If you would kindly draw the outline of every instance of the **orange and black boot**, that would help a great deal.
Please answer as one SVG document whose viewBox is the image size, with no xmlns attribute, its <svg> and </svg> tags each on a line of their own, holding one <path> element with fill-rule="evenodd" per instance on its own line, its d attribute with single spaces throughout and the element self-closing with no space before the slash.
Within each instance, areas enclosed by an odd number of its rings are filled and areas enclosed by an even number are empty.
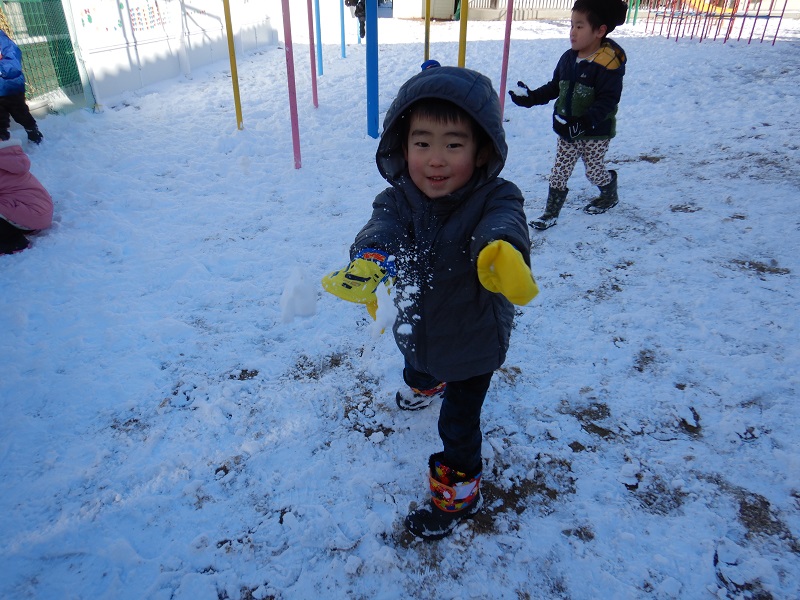
<svg viewBox="0 0 800 600">
<path fill-rule="evenodd" d="M 477 514 L 482 506 L 480 487 L 481 472 L 468 473 L 456 470 L 443 463 L 444 453 L 436 453 L 429 458 L 429 480 L 431 496 L 430 504 L 410 512 L 405 519 L 405 526 L 413 535 L 429 540 L 441 539 L 451 533 L 461 521 Z"/>
</svg>

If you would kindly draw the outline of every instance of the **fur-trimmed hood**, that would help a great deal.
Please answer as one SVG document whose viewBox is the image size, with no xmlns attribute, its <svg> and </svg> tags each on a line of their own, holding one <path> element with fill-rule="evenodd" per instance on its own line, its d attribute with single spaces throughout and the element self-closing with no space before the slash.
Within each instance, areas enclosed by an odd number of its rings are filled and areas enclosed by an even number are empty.
<svg viewBox="0 0 800 600">
<path fill-rule="evenodd" d="M 403 130 L 401 119 L 409 107 L 415 102 L 424 98 L 436 98 L 450 101 L 462 108 L 483 128 L 492 141 L 494 150 L 486 167 L 486 174 L 489 179 L 497 177 L 504 167 L 508 151 L 502 121 L 499 98 L 488 77 L 470 69 L 444 66 L 426 69 L 408 80 L 399 90 L 384 119 L 384 128 L 376 154 L 376 162 L 380 173 L 386 180 L 394 185 L 407 169 L 403 151 Z"/>
</svg>

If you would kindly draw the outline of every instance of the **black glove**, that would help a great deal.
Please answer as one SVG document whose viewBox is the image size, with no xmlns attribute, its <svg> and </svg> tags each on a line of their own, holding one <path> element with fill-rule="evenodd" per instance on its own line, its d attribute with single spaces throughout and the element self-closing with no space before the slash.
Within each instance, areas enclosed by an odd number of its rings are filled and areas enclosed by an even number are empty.
<svg viewBox="0 0 800 600">
<path fill-rule="evenodd" d="M 529 108 L 535 105 L 535 103 L 531 97 L 527 95 L 519 95 L 514 92 L 510 90 L 508 93 L 511 98 L 512 102 L 517 105 L 522 107 Z"/>
<path fill-rule="evenodd" d="M 590 120 L 586 117 L 564 117 L 554 113 L 553 122 L 553 128 L 556 133 L 567 140 L 572 141 L 590 132 L 592 128 Z"/>
<path fill-rule="evenodd" d="M 527 108 L 537 105 L 547 104 L 549 100 L 543 98 L 541 94 L 534 90 L 530 90 L 524 82 L 518 80 L 517 86 L 526 90 L 526 95 L 521 95 L 516 93 L 512 90 L 509 90 L 509 95 L 513 103 L 519 106 Z"/>
<path fill-rule="evenodd" d="M 591 129 L 591 123 L 586 116 L 568 119 L 568 134 L 570 139 L 575 139 L 588 133 Z"/>
<path fill-rule="evenodd" d="M 533 106 L 534 104 L 532 100 L 528 94 L 530 90 L 526 84 L 522 81 L 518 81 L 517 86 L 526 90 L 526 95 L 520 95 L 514 92 L 513 90 L 509 90 L 509 95 L 513 103 L 517 105 L 522 107 L 529 108 Z"/>
</svg>

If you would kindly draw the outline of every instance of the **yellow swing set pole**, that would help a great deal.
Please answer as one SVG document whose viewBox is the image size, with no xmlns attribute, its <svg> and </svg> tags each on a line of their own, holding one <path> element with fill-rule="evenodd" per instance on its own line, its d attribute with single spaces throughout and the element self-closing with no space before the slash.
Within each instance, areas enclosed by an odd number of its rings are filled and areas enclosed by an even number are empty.
<svg viewBox="0 0 800 600">
<path fill-rule="evenodd" d="M 237 123 L 237 130 L 243 130 L 243 119 L 239 91 L 237 65 L 236 63 L 234 41 L 232 31 L 232 27 L 229 0 L 223 0 L 225 20 L 226 24 L 229 53 L 235 108 Z"/>
<path fill-rule="evenodd" d="M 429 60 L 430 56 L 430 20 L 431 4 L 431 0 L 426 0 L 425 5 L 425 29 L 424 52 L 424 59 L 425 61 Z"/>
<path fill-rule="evenodd" d="M 460 30 L 459 43 L 458 66 L 463 68 L 465 66 L 466 40 L 468 16 L 468 0 L 461 0 L 460 5 Z"/>
</svg>

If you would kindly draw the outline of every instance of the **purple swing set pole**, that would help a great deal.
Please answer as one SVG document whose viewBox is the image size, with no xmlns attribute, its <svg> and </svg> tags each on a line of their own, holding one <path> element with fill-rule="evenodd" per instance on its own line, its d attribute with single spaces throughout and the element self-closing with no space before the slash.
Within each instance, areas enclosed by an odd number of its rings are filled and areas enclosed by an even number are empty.
<svg viewBox="0 0 800 600">
<path fill-rule="evenodd" d="M 701 31 L 699 38 L 699 42 L 702 42 L 706 35 L 707 25 L 711 14 L 711 10 L 712 6 L 709 1 L 708 7 L 705 13 L 705 17 L 702 24 Z"/>
<path fill-rule="evenodd" d="M 697 0 L 697 6 L 692 23 L 691 31 L 690 35 L 690 39 L 693 39 L 696 31 L 697 31 L 698 21 L 699 23 L 701 12 L 701 0 Z"/>
<path fill-rule="evenodd" d="M 730 21 L 724 37 L 723 43 L 727 43 L 728 40 L 731 34 L 731 32 L 734 26 L 734 22 L 736 15 L 738 11 L 739 4 L 739 0 L 735 0 L 732 10 Z"/>
<path fill-rule="evenodd" d="M 751 42 L 755 27 L 760 14 L 761 3 L 759 3 L 759 5 L 757 9 L 755 17 L 753 20 L 753 26 L 751 30 L 750 36 L 748 40 L 748 46 Z"/>
<path fill-rule="evenodd" d="M 666 20 L 666 12 L 668 4 L 665 3 L 664 7 L 664 11 L 662 15 L 662 21 L 661 26 L 659 32 L 659 36 L 663 35 L 664 24 Z"/>
<path fill-rule="evenodd" d="M 760 43 L 763 43 L 770 17 L 772 14 L 773 9 L 775 1 L 776 0 L 771 0 L 769 11 L 762 34 L 760 41 Z"/>
<path fill-rule="evenodd" d="M 686 17 L 683 21 L 681 30 L 680 37 L 685 37 L 686 33 L 687 27 L 689 27 L 690 19 L 696 12 L 694 6 L 695 0 L 689 0 L 689 3 L 687 4 L 688 10 L 691 14 L 687 13 Z"/>
<path fill-rule="evenodd" d="M 724 18 L 725 13 L 724 12 L 724 6 L 720 6 L 720 15 L 717 21 L 716 27 L 714 35 L 714 40 L 715 42 L 717 38 L 721 29 Z"/>
<path fill-rule="evenodd" d="M 784 16 L 788 0 L 785 0 L 783 8 L 780 15 L 779 20 L 774 37 L 773 38 L 772 45 L 774 46 L 777 38 L 778 32 Z"/>
<path fill-rule="evenodd" d="M 669 20 L 667 30 L 667 34 L 666 36 L 668 40 L 671 36 L 671 31 L 673 22 L 675 18 L 676 9 L 680 9 L 680 5 L 679 5 L 677 0 L 673 0 L 672 5 L 672 9 Z"/>
<path fill-rule="evenodd" d="M 739 33 L 737 37 L 737 41 L 740 41 L 748 14 L 750 2 L 747 0 L 745 2 L 745 10 L 743 15 L 740 29 Z"/>
</svg>

